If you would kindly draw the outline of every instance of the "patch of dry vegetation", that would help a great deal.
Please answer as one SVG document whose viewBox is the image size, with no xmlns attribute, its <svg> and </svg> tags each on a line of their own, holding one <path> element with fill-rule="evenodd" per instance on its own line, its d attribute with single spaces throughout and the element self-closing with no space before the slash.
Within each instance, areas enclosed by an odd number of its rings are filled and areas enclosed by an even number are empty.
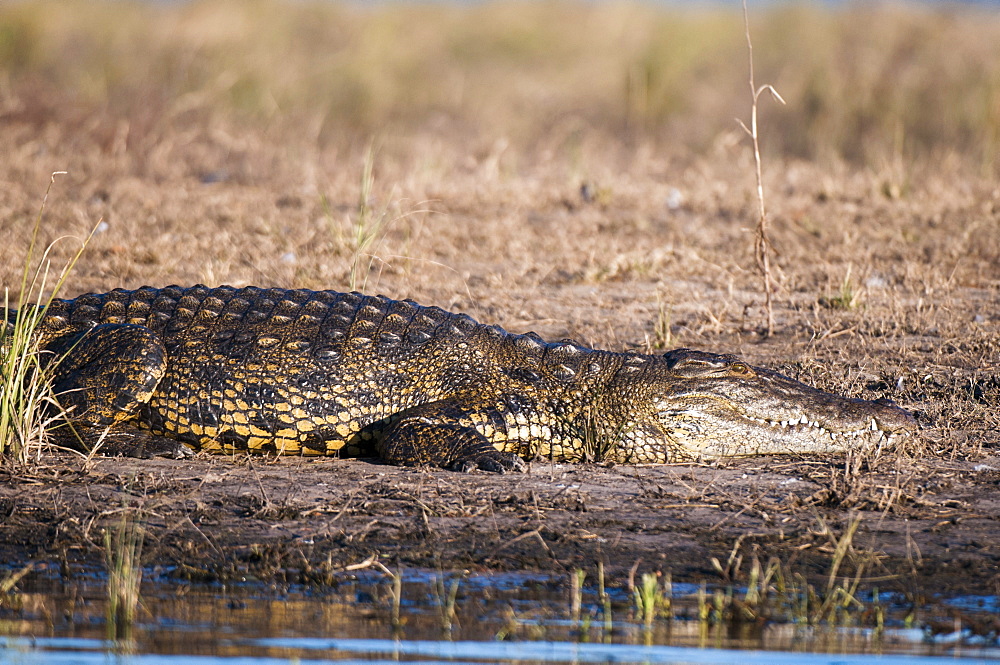
<svg viewBox="0 0 1000 665">
<path fill-rule="evenodd" d="M 211 0 L 173 5 L 69 0 L 6 4 L 0 15 L 0 66 L 4 74 L 4 108 L 8 115 L 39 122 L 72 115 L 107 149 L 124 151 L 129 160 L 156 159 L 154 147 L 180 127 L 212 128 L 209 120 L 252 123 L 253 129 L 287 127 L 322 146 L 336 145 L 357 132 L 433 132 L 440 136 L 501 135 L 520 148 L 544 139 L 550 148 L 592 132 L 664 137 L 696 150 L 710 147 L 741 113 L 745 58 L 738 8 L 686 10 L 634 3 L 500 2 L 470 5 L 381 5 L 370 7 L 324 2 L 296 3 Z M 874 6 L 834 10 L 815 7 L 772 7 L 754 16 L 759 80 L 773 82 L 792 102 L 765 131 L 765 141 L 795 157 L 840 156 L 871 162 L 937 150 L 958 151 L 975 165 L 993 169 L 997 159 L 1000 88 L 1000 63 L 993 57 L 1000 30 L 994 13 L 972 9 Z"/>
</svg>

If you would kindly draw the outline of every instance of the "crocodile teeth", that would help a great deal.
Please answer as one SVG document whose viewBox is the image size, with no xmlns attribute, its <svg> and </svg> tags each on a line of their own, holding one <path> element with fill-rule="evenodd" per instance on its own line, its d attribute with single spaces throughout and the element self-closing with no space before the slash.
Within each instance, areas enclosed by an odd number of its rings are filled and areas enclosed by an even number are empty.
<svg viewBox="0 0 1000 665">
<path fill-rule="evenodd" d="M 838 432 L 829 430 L 817 420 L 809 420 L 805 415 L 779 421 L 749 416 L 747 418 L 761 424 L 776 428 L 779 427 L 785 428 L 800 425 L 819 429 L 828 434 L 834 440 L 838 437 L 857 437 L 865 435 L 871 432 L 877 432 L 881 433 L 883 438 L 892 436 L 886 432 L 883 432 L 879 427 L 874 417 L 868 425 L 855 430 Z"/>
</svg>

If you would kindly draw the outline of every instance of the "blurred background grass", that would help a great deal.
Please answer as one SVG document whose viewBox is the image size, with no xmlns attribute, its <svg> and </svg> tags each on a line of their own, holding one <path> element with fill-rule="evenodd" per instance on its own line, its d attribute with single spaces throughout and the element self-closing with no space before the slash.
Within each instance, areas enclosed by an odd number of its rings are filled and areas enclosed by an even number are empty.
<svg viewBox="0 0 1000 665">
<path fill-rule="evenodd" d="M 186 127 L 206 127 L 217 121 L 237 131 L 285 134 L 325 147 L 414 132 L 436 132 L 449 141 L 503 139 L 520 148 L 535 146 L 570 151 L 583 133 L 605 134 L 619 140 L 653 139 L 678 149 L 701 153 L 732 133 L 735 117 L 747 116 L 746 51 L 739 5 L 695 8 L 647 3 L 500 0 L 486 3 L 430 4 L 206 0 L 190 3 L 44 1 L 0 4 L 0 119 L 42 129 L 47 123 L 76 121 L 78 130 L 113 152 L 125 141 L 129 158 L 141 160 L 166 136 Z M 765 109 L 761 131 L 769 155 L 880 166 L 891 160 L 954 157 L 986 177 L 997 171 L 1000 136 L 1000 15 L 991 10 L 957 6 L 868 4 L 844 6 L 769 4 L 751 9 L 758 82 L 773 83 L 789 105 Z"/>
</svg>

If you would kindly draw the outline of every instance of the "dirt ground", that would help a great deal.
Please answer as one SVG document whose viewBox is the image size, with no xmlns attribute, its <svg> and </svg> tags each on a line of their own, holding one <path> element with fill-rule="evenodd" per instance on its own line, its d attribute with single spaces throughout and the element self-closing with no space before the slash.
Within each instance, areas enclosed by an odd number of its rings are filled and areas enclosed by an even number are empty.
<svg viewBox="0 0 1000 665">
<path fill-rule="evenodd" d="M 277 106 L 248 117 L 236 98 L 243 70 L 266 74 L 267 63 L 222 60 L 226 42 L 254 21 L 212 21 L 241 5 L 197 3 L 157 8 L 166 37 L 149 40 L 145 19 L 131 15 L 117 36 L 91 48 L 134 48 L 133 73 L 107 68 L 99 86 L 69 76 L 93 52 L 57 30 L 73 20 L 39 22 L 37 57 L 62 53 L 60 64 L 7 63 L 0 91 L 0 281 L 15 297 L 33 226 L 53 172 L 57 172 L 42 215 L 40 247 L 61 237 L 49 256 L 61 266 L 91 229 L 97 229 L 61 292 L 65 296 L 120 287 L 198 283 L 366 290 L 468 313 L 479 320 L 553 339 L 571 337 L 598 348 L 656 351 L 682 346 L 734 353 L 830 391 L 865 398 L 889 397 L 916 415 L 922 431 L 894 451 L 820 459 L 769 457 L 704 466 L 616 467 L 532 465 L 531 473 L 502 476 L 391 468 L 369 461 L 201 457 L 186 461 L 95 459 L 48 451 L 27 469 L 10 467 L 0 475 L 0 559 L 9 567 L 32 561 L 69 573 L 103 563 L 101 532 L 127 507 L 140 509 L 148 528 L 144 562 L 180 579 L 315 580 L 376 554 L 387 565 L 565 572 L 604 561 L 621 580 L 631 569 L 672 571 L 675 582 L 744 580 L 751 557 L 776 558 L 821 577 L 827 574 L 836 541 L 860 518 L 848 560 L 872 586 L 915 594 L 1000 594 L 998 499 L 1000 427 L 1000 195 L 996 153 L 922 142 L 919 133 L 858 135 L 863 145 L 889 147 L 854 157 L 838 144 L 807 154 L 764 141 L 765 177 L 775 278 L 775 333 L 763 335 L 763 295 L 752 252 L 756 205 L 752 152 L 732 117 L 749 113 L 742 63 L 718 122 L 697 105 L 729 85 L 716 79 L 688 91 L 689 108 L 636 118 L 632 105 L 616 116 L 613 97 L 587 108 L 584 81 L 619 91 L 597 66 L 568 82 L 562 71 L 576 59 L 469 60 L 468 86 L 495 87 L 509 106 L 483 106 L 449 74 L 438 82 L 456 104 L 405 115 L 406 104 L 425 100 L 408 89 L 372 128 L 341 117 L 337 107 Z M 784 119 L 806 115 L 807 100 L 789 93 L 799 79 L 765 43 L 763 74 L 790 98 Z M 947 30 L 963 28 L 962 48 L 993 54 L 995 21 L 956 12 Z M 916 45 L 935 44 L 933 16 L 902 14 L 884 23 Z M 603 8 L 587 6 L 570 12 L 599 27 Z M 377 23 L 377 13 L 352 15 L 360 34 Z M 825 126 L 799 122 L 798 130 L 822 143 Z M 937 69 L 931 90 L 961 77 Z M 975 136 L 1000 136 L 995 118 Z M 176 44 L 200 44 L 192 61 Z M 203 87 L 178 93 L 177 80 Z M 684 142 L 692 126 L 704 140 Z M 175 78 L 155 79 L 160 65 Z"/>
<path fill-rule="evenodd" d="M 564 575 L 578 568 L 592 572 L 603 561 L 611 583 L 624 585 L 630 570 L 671 572 L 675 582 L 738 583 L 744 579 L 754 555 L 764 564 L 773 556 L 810 578 L 828 575 L 832 553 L 849 520 L 861 520 L 841 575 L 853 576 L 861 565 L 866 582 L 917 603 L 963 594 L 985 595 L 1000 593 L 1000 536 L 996 527 L 1000 460 L 941 463 L 880 473 L 872 482 L 890 494 L 909 484 L 900 475 L 931 471 L 914 484 L 920 495 L 887 501 L 886 510 L 866 502 L 846 511 L 836 478 L 842 460 L 743 460 L 716 466 L 606 467 L 534 463 L 529 473 L 504 476 L 389 467 L 372 460 L 228 459 L 203 455 L 194 461 L 95 459 L 83 469 L 77 455 L 55 455 L 30 474 L 19 474 L 0 485 L 0 554 L 9 567 L 35 560 L 47 574 L 82 575 L 103 565 L 103 531 L 129 509 L 146 524 L 144 560 L 156 576 L 177 581 L 295 583 L 317 586 L 373 556 L 393 567 L 486 571 L 525 571 Z"/>
</svg>

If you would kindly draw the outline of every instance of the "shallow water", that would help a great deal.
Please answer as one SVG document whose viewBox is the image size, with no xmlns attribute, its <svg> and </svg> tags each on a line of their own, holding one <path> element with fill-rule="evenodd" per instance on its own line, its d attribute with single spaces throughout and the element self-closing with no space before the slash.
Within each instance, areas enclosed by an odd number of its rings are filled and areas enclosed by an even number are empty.
<svg viewBox="0 0 1000 665">
<path fill-rule="evenodd" d="M 817 629 L 792 625 L 708 627 L 690 618 L 656 621 L 649 631 L 635 621 L 626 595 L 619 590 L 613 598 L 613 621 L 608 632 L 593 594 L 584 594 L 578 621 L 572 619 L 566 580 L 536 575 L 440 575 L 424 571 L 405 571 L 396 622 L 391 585 L 383 575 L 366 573 L 338 579 L 324 589 L 280 588 L 251 583 L 234 586 L 201 586 L 168 582 L 143 583 L 141 605 L 134 625 L 116 627 L 106 619 L 107 603 L 103 584 L 97 578 L 71 583 L 43 579 L 30 581 L 0 603 L 0 663 L 157 663 L 178 662 L 201 664 L 256 662 L 589 663 L 869 663 L 877 653 L 880 662 L 916 664 L 958 657 L 965 662 L 1000 662 L 1000 650 L 994 641 L 959 632 L 930 640 L 926 631 L 892 626 L 880 635 L 865 629 Z M 675 584 L 674 593 L 680 602 L 696 592 L 694 588 Z M 960 603 L 993 607 L 996 599 L 959 599 Z M 451 584 L 457 583 L 453 616 L 446 611 Z"/>
</svg>

